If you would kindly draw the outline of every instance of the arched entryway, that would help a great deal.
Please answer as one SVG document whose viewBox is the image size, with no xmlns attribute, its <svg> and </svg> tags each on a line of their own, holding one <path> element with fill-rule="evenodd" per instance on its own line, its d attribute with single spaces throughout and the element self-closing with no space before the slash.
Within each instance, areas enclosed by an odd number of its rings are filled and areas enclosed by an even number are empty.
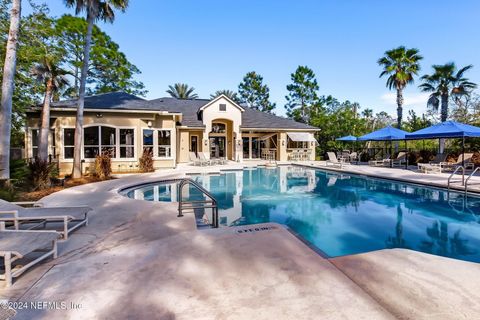
<svg viewBox="0 0 480 320">
<path fill-rule="evenodd" d="M 231 120 L 223 119 L 216 119 L 212 121 L 211 130 L 208 135 L 209 139 L 209 143 L 210 159 L 226 159 L 233 160 L 234 156 L 233 143 L 234 139 L 233 128 L 233 123 Z"/>
</svg>

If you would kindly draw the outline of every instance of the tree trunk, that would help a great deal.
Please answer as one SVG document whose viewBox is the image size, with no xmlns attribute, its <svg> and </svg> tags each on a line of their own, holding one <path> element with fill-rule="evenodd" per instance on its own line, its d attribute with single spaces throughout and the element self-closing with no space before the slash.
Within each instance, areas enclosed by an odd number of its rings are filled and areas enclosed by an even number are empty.
<svg viewBox="0 0 480 320">
<path fill-rule="evenodd" d="M 447 121 L 448 115 L 448 103 L 449 97 L 448 93 L 446 94 L 442 94 L 441 97 L 441 122 L 443 122 Z M 439 139 L 439 151 L 440 153 L 444 153 L 445 147 L 445 139 L 441 138 L 443 139 Z"/>
<path fill-rule="evenodd" d="M 92 33 L 95 18 L 91 12 L 87 9 L 87 33 L 85 38 L 84 55 L 84 60 L 82 65 L 80 83 L 79 97 L 78 101 L 76 121 L 74 143 L 74 152 L 73 167 L 72 178 L 80 178 L 82 175 L 81 161 L 83 134 L 83 118 L 84 104 L 86 88 L 86 83 L 88 71 L 88 66 L 89 62 Z"/>
<path fill-rule="evenodd" d="M 10 158 L 10 150 L 11 130 L 12 100 L 14 88 L 14 80 L 16 65 L 16 57 L 21 14 L 21 0 L 13 0 L 11 11 L 9 32 L 6 49 L 6 53 L 3 72 L 2 93 L 0 103 L 0 180 L 6 179 L 10 179 L 10 168 L 9 164 Z"/>
<path fill-rule="evenodd" d="M 396 98 L 397 106 L 397 126 L 400 130 L 401 129 L 403 114 L 403 105 L 404 101 L 403 94 L 403 89 L 401 88 L 397 88 L 397 100 Z"/>
<path fill-rule="evenodd" d="M 53 80 L 49 79 L 46 86 L 46 91 L 45 93 L 43 106 L 41 114 L 41 127 L 39 132 L 38 141 L 38 159 L 47 161 L 48 157 L 48 139 L 50 128 L 50 106 L 52 98 L 53 92 Z"/>
</svg>

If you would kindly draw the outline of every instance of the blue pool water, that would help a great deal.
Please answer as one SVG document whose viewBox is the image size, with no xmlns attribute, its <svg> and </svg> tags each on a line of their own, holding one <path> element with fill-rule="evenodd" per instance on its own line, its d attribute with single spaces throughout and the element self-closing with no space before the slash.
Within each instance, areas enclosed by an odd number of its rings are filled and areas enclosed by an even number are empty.
<svg viewBox="0 0 480 320">
<path fill-rule="evenodd" d="M 220 224 L 224 226 L 244 225 L 267 222 L 276 222 L 287 226 L 304 239 L 330 257 L 366 252 L 386 248 L 405 248 L 468 261 L 480 262 L 480 198 L 469 196 L 466 203 L 462 194 L 451 192 L 449 197 L 444 190 L 354 175 L 340 174 L 319 170 L 296 167 L 279 167 L 274 169 L 262 168 L 229 172 L 218 175 L 192 176 L 215 196 L 219 203 Z M 138 190 L 128 192 L 128 196 L 153 201 L 176 201 L 176 187 L 173 183 L 164 185 L 146 186 Z M 197 199 L 202 196 L 191 189 L 188 197 Z"/>
</svg>

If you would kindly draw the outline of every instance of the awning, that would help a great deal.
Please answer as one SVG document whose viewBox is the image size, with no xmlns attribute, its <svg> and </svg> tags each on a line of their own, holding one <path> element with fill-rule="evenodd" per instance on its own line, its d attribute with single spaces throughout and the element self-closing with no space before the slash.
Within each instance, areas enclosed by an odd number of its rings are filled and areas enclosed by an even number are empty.
<svg viewBox="0 0 480 320">
<path fill-rule="evenodd" d="M 360 141 L 384 141 L 401 140 L 405 140 L 408 133 L 408 132 L 389 126 L 386 127 L 362 136 L 357 139 Z"/>
<path fill-rule="evenodd" d="M 276 135 L 278 133 L 270 133 L 272 134 L 268 134 L 263 136 L 259 138 L 258 139 L 262 141 L 265 140 L 267 140 L 272 137 Z"/>
<path fill-rule="evenodd" d="M 350 135 L 342 137 L 336 139 L 334 140 L 341 141 L 357 141 L 357 137 Z"/>
<path fill-rule="evenodd" d="M 318 141 L 313 137 L 313 134 L 304 132 L 287 132 L 288 137 L 293 141 L 298 142 L 315 142 L 316 145 L 318 145 Z"/>
<path fill-rule="evenodd" d="M 453 121 L 446 121 L 414 132 L 410 134 L 407 134 L 407 139 L 424 139 L 447 138 L 453 138 L 476 137 L 480 137 L 480 128 L 478 127 Z"/>
</svg>

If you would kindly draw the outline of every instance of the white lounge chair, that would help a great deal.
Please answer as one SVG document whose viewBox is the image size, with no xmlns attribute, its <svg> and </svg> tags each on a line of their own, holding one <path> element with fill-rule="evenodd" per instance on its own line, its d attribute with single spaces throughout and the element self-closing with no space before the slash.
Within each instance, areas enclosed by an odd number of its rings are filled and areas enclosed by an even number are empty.
<svg viewBox="0 0 480 320">
<path fill-rule="evenodd" d="M 406 164 L 407 160 L 406 156 L 407 156 L 406 152 L 402 152 L 404 151 L 401 152 L 400 151 L 395 159 L 391 159 L 391 166 L 393 167 L 398 166 L 402 166 Z"/>
<path fill-rule="evenodd" d="M 456 162 L 441 162 L 440 165 L 442 169 L 442 171 L 451 171 L 455 170 L 456 167 L 461 166 L 464 161 L 464 166 L 466 170 L 473 170 L 474 168 L 474 164 L 472 161 L 473 153 L 464 153 L 462 157 L 462 154 L 459 155 Z"/>
<path fill-rule="evenodd" d="M 328 161 L 327 159 L 326 162 L 326 166 L 330 165 L 337 166 L 341 168 L 342 168 L 345 163 L 341 161 L 338 160 L 334 152 L 327 152 Z"/>
<path fill-rule="evenodd" d="M 190 160 L 194 166 L 202 166 L 206 164 L 207 163 L 198 158 L 195 152 L 189 152 L 189 156 Z"/>
<path fill-rule="evenodd" d="M 198 155 L 199 159 L 206 165 L 212 165 L 216 163 L 213 160 L 207 159 L 207 157 L 205 153 L 203 152 L 199 152 Z"/>
<path fill-rule="evenodd" d="M 3 257 L 4 270 L 3 274 L 0 274 L 0 279 L 5 281 L 6 287 L 10 287 L 14 278 L 19 276 L 32 266 L 46 259 L 51 256 L 54 260 L 57 256 L 57 240 L 61 234 L 50 231 L 38 231 L 24 230 L 20 231 L 0 230 L 0 257 Z M 24 261 L 29 255 L 37 252 L 41 252 L 40 256 L 36 255 L 31 262 Z M 23 263 L 18 264 L 14 263 L 21 258 Z M 2 230 L 3 224 L 0 228 Z"/>
<path fill-rule="evenodd" d="M 441 170 L 440 163 L 445 162 L 447 155 L 444 153 L 438 153 L 432 161 L 429 161 L 429 163 L 417 163 L 417 167 L 419 171 L 428 171 L 441 173 Z M 435 168 L 432 168 L 432 166 L 436 166 L 440 168 L 440 170 L 435 170 Z M 423 167 L 429 167 L 425 170 L 423 170 Z"/>
<path fill-rule="evenodd" d="M 388 153 L 384 159 L 376 160 L 371 160 L 367 163 L 371 166 L 388 166 L 390 163 L 390 156 Z"/>
<path fill-rule="evenodd" d="M 30 230 L 37 229 L 41 227 L 46 228 L 48 224 L 54 223 L 63 225 L 60 230 L 54 230 L 59 232 L 64 240 L 67 240 L 70 233 L 82 226 L 88 225 L 88 214 L 92 209 L 89 207 L 84 206 L 72 207 L 39 207 L 25 208 L 13 203 L 2 200 L 0 200 L 0 222 L 11 223 L 9 227 L 16 230 L 25 229 Z"/>
</svg>

